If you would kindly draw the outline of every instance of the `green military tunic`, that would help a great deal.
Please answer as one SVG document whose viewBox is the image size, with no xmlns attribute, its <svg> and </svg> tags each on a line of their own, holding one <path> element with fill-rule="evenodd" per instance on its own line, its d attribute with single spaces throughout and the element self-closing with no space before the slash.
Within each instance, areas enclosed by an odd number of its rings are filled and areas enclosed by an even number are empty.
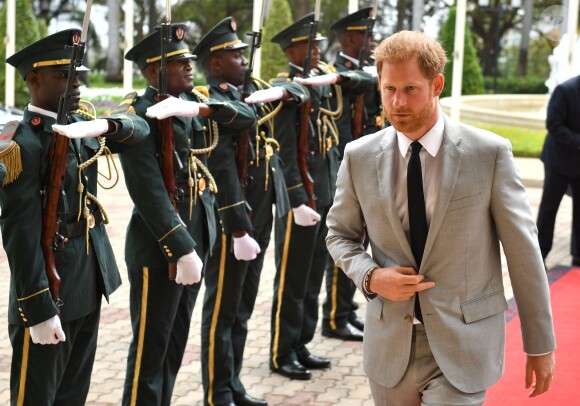
<svg viewBox="0 0 580 406">
<path fill-rule="evenodd" d="M 276 272 L 271 325 L 271 351 L 270 366 L 275 369 L 309 355 L 306 345 L 312 340 L 318 319 L 318 297 L 325 270 L 332 264 L 325 245 L 326 228 L 325 219 L 333 200 L 339 163 L 339 133 L 335 122 L 342 114 L 342 89 L 365 91 L 372 82 L 371 76 L 363 72 L 351 71 L 340 74 L 345 80 L 338 85 L 315 87 L 310 88 L 311 102 L 309 144 L 307 159 L 308 170 L 314 182 L 316 210 L 321 216 L 321 221 L 314 226 L 304 227 L 296 225 L 293 220 L 292 212 L 277 221 L 275 234 L 276 242 Z M 300 118 L 300 109 L 287 109 L 276 116 L 276 125 L 283 133 L 280 137 L 297 140 Z M 285 172 L 292 208 L 308 203 L 308 196 L 298 172 L 289 170 Z M 290 63 L 287 71 L 279 73 L 272 83 L 291 81 L 294 76 L 301 76 L 302 69 Z M 297 151 L 282 151 L 283 162 L 296 161 Z M 331 69 L 326 64 L 320 64 L 317 74 L 329 73 Z"/>
<path fill-rule="evenodd" d="M 356 138 L 371 133 L 378 131 L 381 123 L 381 100 L 376 78 L 362 92 L 358 89 L 344 89 L 342 93 L 343 97 L 343 112 L 336 122 L 338 129 L 340 141 L 339 148 L 341 160 L 343 155 L 346 144 L 354 139 L 353 130 L 353 120 L 356 102 L 360 94 L 364 92 L 362 123 L 362 134 L 356 134 Z M 323 307 L 323 323 L 325 327 L 334 330 L 343 327 L 351 319 L 356 317 L 355 310 L 359 307 L 353 300 L 356 289 L 355 284 L 337 267 L 331 263 L 326 272 L 325 282 L 327 294 Z M 358 64 L 345 57 L 343 53 L 338 53 L 334 66 L 337 72 L 345 72 L 358 68 Z"/>
<path fill-rule="evenodd" d="M 148 121 L 151 131 L 146 140 L 137 147 L 121 156 L 127 187 L 135 206 L 127 230 L 125 254 L 131 285 L 131 312 L 133 339 L 130 345 L 123 405 L 169 405 L 174 384 L 186 346 L 192 312 L 201 284 L 181 285 L 168 279 L 168 263 L 174 263 L 182 256 L 195 250 L 202 260 L 211 251 L 216 239 L 216 217 L 215 194 L 219 191 L 207 166 L 207 156 L 214 151 L 218 135 L 217 123 L 226 124 L 232 127 L 250 125 L 254 122 L 252 111 L 242 102 L 222 102 L 207 98 L 198 91 L 179 95 L 184 99 L 204 103 L 216 110 L 209 119 L 202 117 L 173 117 L 174 148 L 176 157 L 174 162 L 177 212 L 172 205 L 164 185 L 160 164 L 160 134 L 158 120 L 145 117 L 146 109 L 156 103 L 157 90 L 149 86 L 141 97 L 132 94 L 122 106 L 129 106 Z"/>
<path fill-rule="evenodd" d="M 49 291 L 44 258 L 40 245 L 42 225 L 43 199 L 48 174 L 49 152 L 53 137 L 52 128 L 57 118 L 26 108 L 22 121 L 13 136 L 13 141 L 19 146 L 22 172 L 0 191 L 0 204 L 2 208 L 0 219 L 4 248 L 7 254 L 11 273 L 8 319 L 10 336 L 13 349 L 11 385 L 12 403 L 20 399 L 26 404 L 34 405 L 71 404 L 82 404 L 88 392 L 92 362 L 95 354 L 101 295 L 107 299 L 122 283 L 110 243 L 105 230 L 106 214 L 97 202 L 97 162 L 88 165 L 89 160 L 95 158 L 101 146 L 97 138 L 70 140 L 64 182 L 66 197 L 60 201 L 62 223 L 59 228 L 55 256 L 56 269 L 61 278 L 60 295 L 63 305 L 58 310 Z M 131 114 L 117 114 L 106 118 L 115 122 L 117 130 L 101 139 L 113 151 L 119 152 L 143 139 L 148 130 L 147 122 Z M 55 345 L 31 344 L 29 328 L 58 314 L 68 340 Z M 72 122 L 87 119 L 85 115 L 72 114 L 68 116 Z M 86 219 L 82 213 L 85 209 L 92 214 Z M 74 393 L 64 388 L 68 385 L 73 385 Z"/>
<path fill-rule="evenodd" d="M 222 135 L 216 151 L 209 159 L 210 168 L 215 175 L 220 192 L 217 197 L 223 232 L 222 239 L 218 242 L 214 255 L 208 262 L 206 278 L 207 287 L 204 302 L 202 330 L 202 365 L 205 405 L 225 405 L 247 394 L 240 378 L 244 349 L 248 330 L 247 323 L 252 314 L 258 290 L 260 276 L 273 225 L 273 204 L 278 218 L 291 210 L 279 152 L 284 149 L 286 141 L 279 136 L 279 127 L 273 126 L 279 102 L 252 105 L 256 118 L 262 125 L 250 127 L 247 177 L 244 188 L 240 182 L 236 168 L 236 157 L 240 148 L 240 132 Z M 236 259 L 231 249 L 233 232 L 245 230 L 259 243 L 261 251 L 253 261 L 241 261 Z M 239 100 L 242 96 L 235 86 L 212 77 L 207 77 L 211 96 L 221 100 Z M 282 104 L 297 106 L 307 97 L 307 90 L 302 86 L 292 83 L 283 86 L 294 98 Z M 254 77 L 249 88 L 250 92 L 271 86 Z"/>
</svg>

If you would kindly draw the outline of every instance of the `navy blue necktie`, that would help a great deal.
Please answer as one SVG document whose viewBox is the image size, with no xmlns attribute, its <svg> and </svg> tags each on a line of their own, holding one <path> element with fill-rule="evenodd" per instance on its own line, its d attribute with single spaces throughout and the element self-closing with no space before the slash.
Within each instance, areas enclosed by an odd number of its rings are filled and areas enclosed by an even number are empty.
<svg viewBox="0 0 580 406">
<path fill-rule="evenodd" d="M 409 217 L 410 237 L 411 248 L 418 267 L 420 267 L 427 237 L 428 231 L 428 227 L 426 217 L 425 203 L 423 187 L 420 153 L 422 145 L 416 141 L 411 144 L 412 152 L 407 169 L 408 212 Z M 415 300 L 415 316 L 419 321 L 423 322 L 418 295 Z"/>
</svg>

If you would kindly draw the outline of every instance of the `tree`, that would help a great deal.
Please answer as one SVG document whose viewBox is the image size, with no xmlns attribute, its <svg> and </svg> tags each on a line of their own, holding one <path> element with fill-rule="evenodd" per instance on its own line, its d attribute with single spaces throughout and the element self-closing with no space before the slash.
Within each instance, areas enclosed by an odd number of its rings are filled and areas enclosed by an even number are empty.
<svg viewBox="0 0 580 406">
<path fill-rule="evenodd" d="M 463 76 L 462 81 L 462 94 L 468 95 L 471 94 L 484 94 L 484 83 L 481 69 L 478 62 L 471 32 L 467 23 L 466 23 L 464 39 Z M 448 17 L 440 31 L 439 36 L 439 40 L 445 49 L 448 60 L 444 73 L 445 79 L 445 85 L 441 97 L 451 96 L 451 92 L 455 30 L 456 18 L 456 9 L 454 5 L 450 10 Z"/>
<path fill-rule="evenodd" d="M 42 21 L 39 22 L 34 15 L 30 0 L 15 0 L 16 10 L 16 27 L 28 27 L 24 30 L 17 30 L 15 51 L 18 51 L 32 43 L 46 36 L 47 29 Z M 22 108 L 30 101 L 27 85 L 16 70 L 15 85 L 15 106 Z M 6 5 L 0 11 L 0 38 L 5 38 L 6 34 Z M 5 63 L 0 63 L 0 89 L 6 89 Z M 0 47 L 0 60 L 5 61 L 6 57 L 6 46 Z"/>
<path fill-rule="evenodd" d="M 275 77 L 280 70 L 287 66 L 287 59 L 278 44 L 271 42 L 271 38 L 281 30 L 281 28 L 286 27 L 293 22 L 292 14 L 287 0 L 272 0 L 270 11 L 263 30 L 261 71 L 261 77 L 266 80 Z"/>
<path fill-rule="evenodd" d="M 109 21 L 108 36 L 109 42 L 106 53 L 106 69 L 105 80 L 111 82 L 117 82 L 121 81 L 121 69 L 122 65 L 121 61 L 120 40 L 120 36 L 119 32 L 120 28 L 120 16 L 121 12 L 119 4 L 116 0 L 107 0 L 108 11 L 108 23 Z"/>
</svg>

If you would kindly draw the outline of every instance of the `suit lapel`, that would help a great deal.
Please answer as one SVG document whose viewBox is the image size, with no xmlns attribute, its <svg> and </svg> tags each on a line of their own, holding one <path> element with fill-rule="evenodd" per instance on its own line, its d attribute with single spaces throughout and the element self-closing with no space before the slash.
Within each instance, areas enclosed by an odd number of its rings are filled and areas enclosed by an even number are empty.
<svg viewBox="0 0 580 406">
<path fill-rule="evenodd" d="M 395 154 L 399 153 L 396 141 L 396 135 L 393 127 L 388 127 L 381 141 L 382 152 L 375 157 L 376 161 L 377 175 L 379 186 L 379 191 L 383 204 L 387 219 L 395 236 L 399 241 L 411 263 L 414 263 L 414 258 L 400 219 L 397 212 L 396 205 L 394 197 L 396 188 L 395 181 L 396 174 L 394 169 L 397 158 Z"/>
<path fill-rule="evenodd" d="M 441 177 L 436 200 L 430 224 L 423 257 L 423 263 L 427 260 L 436 238 L 446 212 L 457 181 L 463 157 L 463 151 L 458 145 L 461 139 L 459 127 L 444 116 L 444 130 L 443 141 L 439 152 L 443 160 Z"/>
</svg>

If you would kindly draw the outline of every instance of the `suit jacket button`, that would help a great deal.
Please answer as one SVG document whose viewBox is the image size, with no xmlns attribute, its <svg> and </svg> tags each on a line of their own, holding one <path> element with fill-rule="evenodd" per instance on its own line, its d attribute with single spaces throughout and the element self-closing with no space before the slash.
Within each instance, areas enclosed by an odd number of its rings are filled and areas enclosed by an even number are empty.
<svg viewBox="0 0 580 406">
<path fill-rule="evenodd" d="M 404 318 L 405 321 L 412 323 L 413 321 L 413 317 L 410 315 L 406 315 Z"/>
</svg>

